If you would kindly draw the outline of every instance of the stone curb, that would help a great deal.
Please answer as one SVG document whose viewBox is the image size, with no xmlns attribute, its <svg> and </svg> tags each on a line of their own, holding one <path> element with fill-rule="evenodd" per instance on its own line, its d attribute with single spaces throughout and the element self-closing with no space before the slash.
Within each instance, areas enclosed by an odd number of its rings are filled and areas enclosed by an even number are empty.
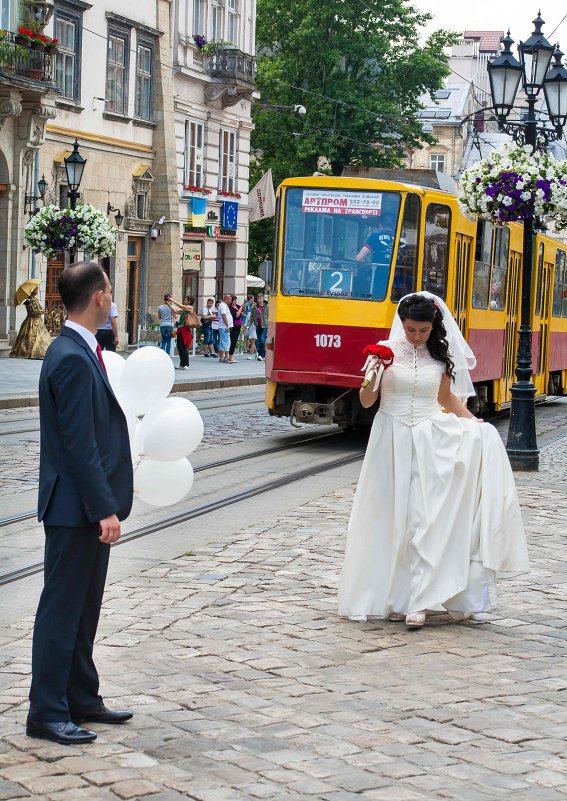
<svg viewBox="0 0 567 801">
<path fill-rule="evenodd" d="M 208 379 L 175 383 L 172 388 L 171 393 L 180 393 L 203 390 L 244 386 L 252 386 L 265 384 L 266 380 L 265 376 L 251 376 L 247 377 L 239 377 L 220 379 Z M 32 407 L 39 406 L 39 400 L 37 395 L 22 394 L 18 395 L 0 397 L 0 410 L 6 409 Z"/>
</svg>

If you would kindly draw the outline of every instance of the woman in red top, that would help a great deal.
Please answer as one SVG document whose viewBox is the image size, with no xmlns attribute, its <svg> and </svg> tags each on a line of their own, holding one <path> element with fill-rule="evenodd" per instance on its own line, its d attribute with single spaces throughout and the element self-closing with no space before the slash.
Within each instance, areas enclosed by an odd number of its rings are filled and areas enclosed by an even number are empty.
<svg viewBox="0 0 567 801">
<path fill-rule="evenodd" d="M 181 304 L 170 298 L 168 305 L 173 304 L 177 310 L 181 310 L 181 313 L 177 330 L 176 342 L 180 360 L 178 369 L 189 370 L 189 350 L 193 343 L 192 329 L 185 326 L 185 318 L 188 311 L 194 312 L 195 297 L 185 296 L 185 304 Z"/>
</svg>

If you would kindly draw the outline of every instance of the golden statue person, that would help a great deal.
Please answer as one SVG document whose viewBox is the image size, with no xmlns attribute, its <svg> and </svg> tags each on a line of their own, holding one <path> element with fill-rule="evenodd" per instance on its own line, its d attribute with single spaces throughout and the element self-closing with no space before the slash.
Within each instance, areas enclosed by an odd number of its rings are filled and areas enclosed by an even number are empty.
<svg viewBox="0 0 567 801">
<path fill-rule="evenodd" d="M 20 328 L 17 338 L 9 356 L 16 358 L 43 359 L 52 339 L 42 319 L 44 311 L 37 297 L 40 283 L 38 279 L 29 279 L 19 287 L 14 298 L 14 305 L 17 306 L 24 302 L 27 310 L 27 315 Z"/>
</svg>

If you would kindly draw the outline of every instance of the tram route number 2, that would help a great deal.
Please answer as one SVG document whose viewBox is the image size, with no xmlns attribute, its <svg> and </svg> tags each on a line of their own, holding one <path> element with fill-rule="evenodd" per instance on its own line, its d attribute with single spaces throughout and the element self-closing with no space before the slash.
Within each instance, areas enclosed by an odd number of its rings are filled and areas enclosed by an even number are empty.
<svg viewBox="0 0 567 801">
<path fill-rule="evenodd" d="M 329 348 L 340 348 L 342 344 L 340 335 L 316 334 L 315 336 L 314 334 L 316 347 Z"/>
</svg>

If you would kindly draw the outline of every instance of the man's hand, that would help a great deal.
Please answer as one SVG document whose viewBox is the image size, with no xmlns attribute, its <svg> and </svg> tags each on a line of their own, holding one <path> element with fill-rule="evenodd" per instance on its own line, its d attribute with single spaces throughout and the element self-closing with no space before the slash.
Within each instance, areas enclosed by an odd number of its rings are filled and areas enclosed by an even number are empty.
<svg viewBox="0 0 567 801">
<path fill-rule="evenodd" d="M 100 521 L 99 522 L 101 533 L 99 539 L 102 543 L 111 544 L 115 542 L 120 538 L 121 532 L 121 526 L 120 522 L 115 514 L 114 514 Z"/>
</svg>

